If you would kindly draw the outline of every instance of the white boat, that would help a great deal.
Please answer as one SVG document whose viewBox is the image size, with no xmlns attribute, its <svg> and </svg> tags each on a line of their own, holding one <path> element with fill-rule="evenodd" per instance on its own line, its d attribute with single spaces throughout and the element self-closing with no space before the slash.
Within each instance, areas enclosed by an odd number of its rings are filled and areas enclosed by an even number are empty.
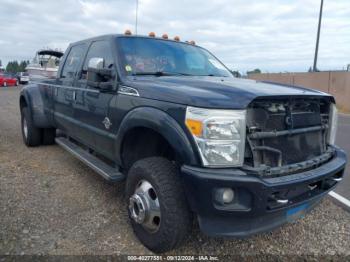
<svg viewBox="0 0 350 262">
<path fill-rule="evenodd" d="M 58 75 L 57 74 L 60 58 L 63 56 L 63 52 L 55 50 L 45 49 L 46 50 L 41 50 L 37 52 L 35 57 L 31 63 L 26 67 L 26 71 L 28 72 L 30 80 L 41 79 L 54 78 Z"/>
</svg>

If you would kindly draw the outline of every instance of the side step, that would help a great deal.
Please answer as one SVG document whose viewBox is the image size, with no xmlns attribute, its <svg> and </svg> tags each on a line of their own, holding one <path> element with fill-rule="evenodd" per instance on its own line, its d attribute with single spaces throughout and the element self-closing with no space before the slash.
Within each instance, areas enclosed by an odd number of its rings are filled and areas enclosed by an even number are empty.
<svg viewBox="0 0 350 262">
<path fill-rule="evenodd" d="M 125 176 L 117 169 L 112 167 L 93 155 L 88 152 L 77 145 L 73 143 L 64 137 L 56 137 L 55 139 L 56 143 L 62 147 L 76 157 L 86 164 L 91 168 L 98 173 L 107 180 L 111 182 L 115 182 L 120 181 L 125 179 Z"/>
</svg>

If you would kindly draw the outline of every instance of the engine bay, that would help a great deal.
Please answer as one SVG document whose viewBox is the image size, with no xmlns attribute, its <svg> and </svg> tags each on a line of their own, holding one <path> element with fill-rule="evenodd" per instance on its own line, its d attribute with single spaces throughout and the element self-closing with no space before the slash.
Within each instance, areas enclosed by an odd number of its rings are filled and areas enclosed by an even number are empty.
<svg viewBox="0 0 350 262">
<path fill-rule="evenodd" d="M 332 154 L 332 149 L 327 147 L 327 136 L 329 127 L 330 111 L 330 102 L 325 98 L 295 98 L 282 99 L 256 100 L 252 102 L 247 110 L 247 137 L 245 155 L 245 167 L 249 169 L 256 170 L 267 175 L 288 174 L 319 165 L 331 158 Z"/>
</svg>

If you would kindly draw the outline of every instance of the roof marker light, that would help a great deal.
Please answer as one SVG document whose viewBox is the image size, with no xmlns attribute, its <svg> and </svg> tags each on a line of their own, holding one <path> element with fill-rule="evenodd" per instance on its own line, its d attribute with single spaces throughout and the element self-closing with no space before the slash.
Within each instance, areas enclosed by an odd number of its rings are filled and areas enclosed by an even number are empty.
<svg viewBox="0 0 350 262">
<path fill-rule="evenodd" d="M 168 35 L 166 33 L 162 35 L 163 40 L 164 39 L 168 39 Z"/>
<path fill-rule="evenodd" d="M 192 40 L 189 42 L 191 45 L 195 45 L 196 44 L 194 40 Z"/>
<path fill-rule="evenodd" d="M 150 32 L 149 35 L 149 37 L 155 37 L 156 36 L 154 32 Z"/>
<path fill-rule="evenodd" d="M 174 39 L 176 41 L 180 41 L 180 37 L 179 36 L 175 36 Z"/>
<path fill-rule="evenodd" d="M 126 30 L 125 30 L 124 34 L 127 35 L 132 35 L 131 31 L 128 29 Z"/>
</svg>

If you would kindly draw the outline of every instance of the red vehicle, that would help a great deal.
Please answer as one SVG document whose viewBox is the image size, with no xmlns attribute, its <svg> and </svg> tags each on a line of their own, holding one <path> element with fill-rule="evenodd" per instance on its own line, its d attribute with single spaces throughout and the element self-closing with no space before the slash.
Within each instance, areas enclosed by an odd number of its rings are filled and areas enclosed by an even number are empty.
<svg viewBox="0 0 350 262">
<path fill-rule="evenodd" d="M 0 86 L 18 86 L 18 79 L 14 76 L 9 75 L 11 74 L 1 73 L 0 73 Z"/>
</svg>

